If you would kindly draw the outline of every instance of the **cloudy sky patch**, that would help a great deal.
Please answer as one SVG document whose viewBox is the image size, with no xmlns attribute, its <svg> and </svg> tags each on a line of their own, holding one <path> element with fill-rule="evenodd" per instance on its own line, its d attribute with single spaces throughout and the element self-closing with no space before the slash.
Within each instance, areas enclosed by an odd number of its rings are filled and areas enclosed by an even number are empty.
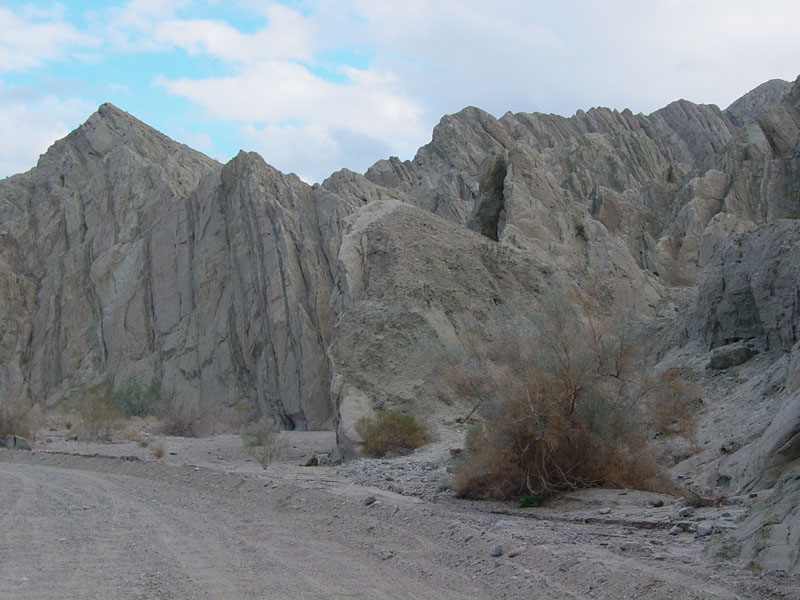
<svg viewBox="0 0 800 600">
<path fill-rule="evenodd" d="M 99 104 L 108 100 L 169 135 L 224 162 L 240 149 L 255 150 L 281 171 L 296 173 L 309 182 L 320 181 L 342 166 L 362 172 L 375 161 L 393 154 L 407 159 L 430 138 L 432 128 L 443 115 L 474 104 L 498 116 L 509 110 L 569 114 L 598 105 L 648 113 L 678 98 L 724 106 L 771 77 L 794 80 L 800 71 L 799 3 L 792 0 L 745 1 L 691 0 L 528 1 L 326 0 L 267 2 L 252 0 L 131 0 L 100 4 L 86 0 L 35 3 L 12 0 L 0 7 L 0 133 L 7 142 L 0 149 L 0 177 L 30 168 L 51 143 L 84 121 Z"/>
</svg>

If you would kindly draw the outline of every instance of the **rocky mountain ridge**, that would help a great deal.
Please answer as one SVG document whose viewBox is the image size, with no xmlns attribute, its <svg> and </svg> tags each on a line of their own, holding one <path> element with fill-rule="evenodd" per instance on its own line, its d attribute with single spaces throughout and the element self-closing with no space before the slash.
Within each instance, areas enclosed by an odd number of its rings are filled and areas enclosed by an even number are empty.
<svg viewBox="0 0 800 600">
<path fill-rule="evenodd" d="M 336 429 L 343 453 L 358 453 L 358 420 L 379 408 L 401 407 L 440 426 L 451 414 L 429 381 L 435 357 L 483 335 L 486 322 L 501 308 L 509 318 L 535 311 L 547 290 L 570 289 L 608 313 L 628 311 L 669 324 L 655 369 L 679 362 L 711 390 L 718 384 L 705 368 L 712 350 L 747 343 L 769 371 L 771 392 L 736 438 L 737 448 L 725 461 L 705 450 L 693 459 L 702 485 L 755 485 L 747 479 L 769 467 L 781 475 L 799 458 L 794 440 L 800 431 L 796 362 L 800 297 L 795 260 L 800 212 L 800 84 L 771 80 L 724 109 L 679 100 L 648 116 L 598 107 L 569 117 L 511 112 L 497 119 L 475 107 L 444 117 L 413 160 L 383 159 L 362 175 L 344 170 L 313 186 L 269 167 L 259 155 L 243 152 L 224 165 L 169 139 L 107 103 L 82 126 L 52 146 L 33 170 L 0 181 L 0 385 L 3 395 L 27 397 L 49 405 L 68 401 L 107 382 L 156 379 L 166 390 L 232 422 L 240 415 L 268 414 L 287 429 Z M 781 431 L 771 431 L 765 414 L 789 414 Z M 737 381 L 733 395 L 760 394 L 751 381 Z M 717 432 L 710 420 L 703 431 Z"/>
</svg>

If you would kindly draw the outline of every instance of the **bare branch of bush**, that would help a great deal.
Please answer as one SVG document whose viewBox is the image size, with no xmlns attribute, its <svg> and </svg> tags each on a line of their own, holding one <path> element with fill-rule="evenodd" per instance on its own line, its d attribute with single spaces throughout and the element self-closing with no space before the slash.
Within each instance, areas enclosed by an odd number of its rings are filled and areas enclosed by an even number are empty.
<svg viewBox="0 0 800 600">
<path fill-rule="evenodd" d="M 649 424 L 659 436 L 680 435 L 696 445 L 696 412 L 702 400 L 702 390 L 700 386 L 681 377 L 677 369 L 670 369 L 660 374 L 656 379 L 647 379 L 644 388 L 644 409 Z"/>
<path fill-rule="evenodd" d="M 161 412 L 162 425 L 161 432 L 167 435 L 186 437 L 201 437 L 205 416 L 199 407 L 185 399 L 172 393 L 164 396 Z"/>
</svg>

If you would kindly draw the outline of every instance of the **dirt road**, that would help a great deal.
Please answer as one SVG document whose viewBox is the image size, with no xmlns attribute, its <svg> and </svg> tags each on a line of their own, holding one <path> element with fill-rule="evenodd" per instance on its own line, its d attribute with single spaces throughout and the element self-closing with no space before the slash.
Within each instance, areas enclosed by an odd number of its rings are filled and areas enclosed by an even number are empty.
<svg viewBox="0 0 800 600">
<path fill-rule="evenodd" d="M 797 598 L 797 578 L 760 578 L 729 566 L 712 567 L 702 561 L 699 545 L 690 540 L 675 541 L 664 530 L 494 514 L 471 502 L 432 503 L 363 485 L 331 469 L 279 466 L 263 472 L 241 472 L 241 464 L 217 468 L 165 462 L 0 450 L 0 599 L 289 598 L 316 599 L 375 598 L 417 599 L 422 598 Z"/>
</svg>

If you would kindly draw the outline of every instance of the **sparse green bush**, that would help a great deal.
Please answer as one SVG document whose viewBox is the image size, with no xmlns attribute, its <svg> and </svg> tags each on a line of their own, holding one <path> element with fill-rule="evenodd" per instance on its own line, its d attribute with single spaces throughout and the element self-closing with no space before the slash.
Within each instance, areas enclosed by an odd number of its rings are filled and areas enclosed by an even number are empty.
<svg viewBox="0 0 800 600">
<path fill-rule="evenodd" d="M 425 444 L 426 440 L 426 433 L 424 427 L 413 417 L 398 411 L 378 411 L 373 418 L 363 418 L 358 425 L 358 431 L 364 441 L 362 447 L 365 454 L 374 457 L 383 457 L 390 453 L 405 454 Z"/>
<path fill-rule="evenodd" d="M 130 376 L 121 385 L 114 390 L 112 398 L 112 406 L 119 412 L 127 417 L 143 417 L 153 414 L 158 411 L 163 401 L 163 397 L 160 382 L 154 378 L 148 387 L 144 388 L 141 382 L 136 377 Z"/>
<path fill-rule="evenodd" d="M 275 425 L 272 420 L 266 417 L 262 417 L 259 421 L 250 424 L 241 431 L 240 436 L 246 449 L 259 463 L 265 470 L 270 463 L 280 458 L 283 449 L 283 445 L 279 438 L 279 430 Z"/>
<path fill-rule="evenodd" d="M 463 394 L 472 414 L 479 408 L 480 422 L 468 430 L 464 460 L 456 469 L 455 487 L 462 497 L 505 499 L 522 495 L 544 498 L 555 493 L 590 486 L 649 488 L 657 487 L 656 466 L 650 456 L 646 432 L 639 405 L 640 386 L 635 365 L 635 341 L 629 336 L 610 333 L 618 328 L 601 327 L 597 321 L 570 310 L 568 301 L 558 300 L 547 304 L 538 322 L 509 322 L 500 333 L 498 343 L 473 352 L 471 361 L 487 379 L 478 386 L 474 381 L 474 372 L 463 372 L 453 367 L 443 370 L 444 386 L 452 392 Z"/>
<path fill-rule="evenodd" d="M 109 441 L 114 431 L 121 427 L 121 415 L 112 407 L 112 396 L 107 389 L 105 392 L 99 391 L 88 393 L 83 399 L 78 408 L 82 423 L 82 437 L 94 441 Z"/>
</svg>

